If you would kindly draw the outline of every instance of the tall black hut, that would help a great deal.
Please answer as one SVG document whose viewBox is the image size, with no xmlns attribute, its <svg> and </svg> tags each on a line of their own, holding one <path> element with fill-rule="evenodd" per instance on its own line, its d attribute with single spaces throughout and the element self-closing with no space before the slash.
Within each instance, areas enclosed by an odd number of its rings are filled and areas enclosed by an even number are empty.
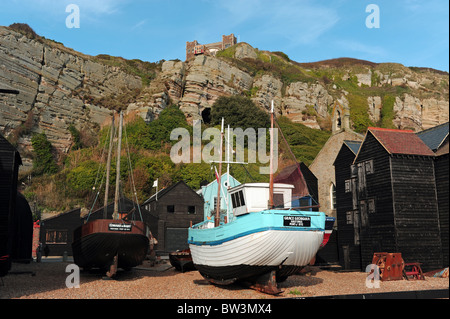
<svg viewBox="0 0 450 319">
<path fill-rule="evenodd" d="M 360 269 L 364 270 L 367 265 L 371 264 L 374 252 L 401 252 L 405 262 L 421 262 L 424 270 L 441 268 L 443 262 L 435 177 L 434 152 L 412 131 L 375 128 L 369 128 L 351 165 L 346 167 L 344 163 L 344 149 L 341 149 L 341 158 L 335 161 L 336 175 L 340 182 L 337 201 L 340 208 L 338 215 L 339 240 L 346 240 L 347 230 L 353 238 L 354 252 L 353 256 L 355 260 L 350 260 L 349 266 L 356 266 L 358 245 L 360 250 Z M 342 242 L 341 246 L 352 246 L 347 242 Z M 353 156 L 348 153 L 347 162 Z M 338 201 L 343 201 L 342 206 Z"/>
<path fill-rule="evenodd" d="M 449 266 L 449 122 L 445 123 L 418 133 L 417 135 L 435 154 L 434 167 L 435 165 L 435 178 L 438 206 L 440 231 L 442 246 L 443 262 L 443 266 Z"/>
<path fill-rule="evenodd" d="M 356 176 L 351 176 L 351 167 L 359 150 L 361 143 L 360 141 L 353 141 L 345 140 L 343 143 L 334 163 L 335 169 L 336 193 L 336 206 L 337 226 L 339 257 L 339 263 L 346 269 L 361 269 L 361 250 L 359 237 L 358 224 L 353 222 L 354 211 L 357 211 L 357 200 L 353 198 L 352 187 L 356 189 Z"/>
</svg>

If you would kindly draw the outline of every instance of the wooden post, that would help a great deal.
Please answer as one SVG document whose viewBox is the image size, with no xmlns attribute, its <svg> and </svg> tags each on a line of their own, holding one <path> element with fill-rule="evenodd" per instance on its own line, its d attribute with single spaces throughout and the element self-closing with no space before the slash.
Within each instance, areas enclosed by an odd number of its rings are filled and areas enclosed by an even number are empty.
<svg viewBox="0 0 450 319">
<path fill-rule="evenodd" d="M 113 113 L 111 126 L 110 135 L 110 141 L 108 154 L 107 161 L 106 184 L 105 191 L 104 206 L 103 219 L 107 219 L 107 209 L 109 192 L 110 174 L 111 159 L 113 142 L 114 132 L 114 111 Z"/>
<path fill-rule="evenodd" d="M 274 147 L 273 143 L 274 117 L 274 104 L 272 99 L 271 112 L 271 120 L 270 141 L 270 173 L 269 194 L 269 203 L 268 208 L 271 209 L 274 207 L 273 196 L 273 185 L 274 181 L 273 174 L 273 155 Z"/>
<path fill-rule="evenodd" d="M 224 132 L 224 120 L 222 117 L 221 135 L 219 153 L 219 163 L 218 182 L 217 203 L 216 208 L 215 223 L 215 227 L 218 227 L 220 223 L 220 198 L 221 184 L 222 164 L 222 148 Z"/>
<path fill-rule="evenodd" d="M 119 219 L 119 194 L 120 186 L 119 188 L 120 180 L 120 159 L 121 147 L 122 133 L 123 117 L 123 113 L 121 110 L 120 114 L 119 129 L 118 143 L 117 154 L 116 176 L 116 184 L 115 193 L 114 208 L 113 219 Z"/>
</svg>

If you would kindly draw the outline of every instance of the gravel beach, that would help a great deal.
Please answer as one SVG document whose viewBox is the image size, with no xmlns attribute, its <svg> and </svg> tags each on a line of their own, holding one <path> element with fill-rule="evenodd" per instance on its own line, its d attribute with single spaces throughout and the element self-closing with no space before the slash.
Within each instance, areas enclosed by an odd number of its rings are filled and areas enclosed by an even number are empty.
<svg viewBox="0 0 450 319">
<path fill-rule="evenodd" d="M 309 267 L 305 274 L 291 276 L 284 282 L 278 285 L 284 291 L 276 296 L 269 295 L 235 284 L 228 286 L 216 286 L 209 283 L 196 271 L 182 273 L 176 270 L 168 264 L 161 264 L 156 267 L 148 267 L 144 265 L 127 272 L 119 272 L 115 280 L 108 280 L 102 279 L 103 272 L 80 272 L 80 288 L 66 288 L 66 279 L 71 273 L 66 271 L 67 262 L 47 262 L 28 264 L 13 264 L 11 271 L 6 277 L 0 278 L 0 299 L 149 299 L 262 299 L 304 297 L 353 294 L 420 290 L 449 289 L 449 278 L 440 278 L 426 277 L 426 281 L 406 280 L 380 282 L 380 288 L 367 288 L 365 283 L 367 274 L 363 272 L 340 272 L 321 269 L 317 267 Z"/>
</svg>

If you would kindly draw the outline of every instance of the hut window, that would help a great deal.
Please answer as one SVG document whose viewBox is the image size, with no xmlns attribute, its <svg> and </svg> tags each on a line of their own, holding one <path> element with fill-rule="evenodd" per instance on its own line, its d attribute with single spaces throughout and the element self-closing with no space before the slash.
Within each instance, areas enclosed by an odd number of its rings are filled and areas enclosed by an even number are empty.
<svg viewBox="0 0 450 319">
<path fill-rule="evenodd" d="M 352 164 L 350 168 L 351 170 L 351 175 L 352 179 L 353 177 L 357 177 L 357 172 L 358 172 L 356 164 Z"/>
<path fill-rule="evenodd" d="M 351 180 L 345 180 L 345 193 L 350 193 L 351 191 Z"/>
<path fill-rule="evenodd" d="M 196 212 L 196 206 L 188 206 L 188 214 L 195 214 Z"/>
<path fill-rule="evenodd" d="M 353 213 L 352 211 L 348 211 L 347 213 L 346 211 L 346 222 L 348 225 L 353 224 Z"/>
<path fill-rule="evenodd" d="M 373 160 L 369 160 L 364 163 L 365 164 L 365 168 L 366 174 L 373 174 L 374 172 L 373 164 Z"/>
<path fill-rule="evenodd" d="M 375 213 L 376 210 L 375 205 L 375 200 L 376 199 L 372 198 L 368 200 L 368 213 L 370 214 Z"/>
<path fill-rule="evenodd" d="M 46 235 L 46 243 L 49 244 L 67 244 L 67 230 L 47 230 Z"/>
<path fill-rule="evenodd" d="M 167 213 L 174 213 L 175 212 L 174 205 L 168 205 L 167 208 Z"/>
</svg>

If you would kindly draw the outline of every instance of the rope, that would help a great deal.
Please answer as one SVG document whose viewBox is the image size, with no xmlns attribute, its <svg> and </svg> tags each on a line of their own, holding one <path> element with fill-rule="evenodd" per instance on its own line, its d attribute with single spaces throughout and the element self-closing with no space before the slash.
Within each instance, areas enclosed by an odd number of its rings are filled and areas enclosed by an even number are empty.
<svg viewBox="0 0 450 319">
<path fill-rule="evenodd" d="M 132 201 L 133 203 L 133 207 L 135 211 L 135 202 L 137 205 L 138 211 L 142 222 L 143 220 L 143 218 L 138 199 L 135 185 L 133 171 L 131 163 L 129 147 L 128 142 L 127 134 L 126 125 L 124 127 L 125 139 L 127 151 L 127 159 L 129 167 L 129 175 L 131 179 L 132 189 L 136 202 Z M 133 210 L 132 216 L 134 217 L 134 212 Z"/>
<path fill-rule="evenodd" d="M 105 170 L 103 170 L 103 174 L 101 179 L 101 183 L 99 187 L 98 188 L 97 193 L 87 217 L 86 221 L 88 221 L 100 193 L 101 187 L 102 189 L 104 179 L 106 174 Z M 111 128 L 106 137 L 101 157 L 101 162 L 103 162 L 104 154 L 105 154 L 106 146 L 109 140 L 108 136 L 109 137 L 113 130 L 113 126 L 111 124 Z M 98 179 L 102 165 L 99 165 L 97 172 L 96 177 L 94 184 L 93 190 L 95 190 L 97 185 Z"/>
<path fill-rule="evenodd" d="M 274 115 L 275 123 L 281 134 L 282 138 L 284 141 L 288 149 L 288 150 L 295 161 L 297 170 L 300 175 L 303 176 L 302 172 L 301 172 L 299 163 L 295 155 L 292 151 L 287 141 L 279 124 L 275 115 L 274 113 Z M 318 205 L 320 204 L 315 200 L 314 196 L 318 196 L 315 194 L 311 194 L 311 192 L 308 187 L 308 185 L 306 185 L 311 196 L 311 199 Z"/>
</svg>

